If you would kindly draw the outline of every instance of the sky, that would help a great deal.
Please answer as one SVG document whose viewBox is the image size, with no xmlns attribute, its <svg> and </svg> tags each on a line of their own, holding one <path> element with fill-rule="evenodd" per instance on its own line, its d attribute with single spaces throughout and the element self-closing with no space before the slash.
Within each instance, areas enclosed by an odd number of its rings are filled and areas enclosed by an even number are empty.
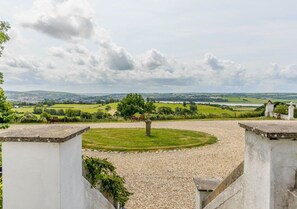
<svg viewBox="0 0 297 209">
<path fill-rule="evenodd" d="M 80 93 L 120 93 L 137 92 L 142 93 L 161 92 L 296 92 L 297 84 L 297 0 L 240 0 L 208 0 L 121 0 L 0 0 L 0 20 L 9 22 L 11 26 L 9 33 L 11 40 L 6 44 L 3 55 L 0 59 L 0 71 L 4 73 L 5 82 L 3 86 L 5 90 L 23 91 L 36 90 L 62 91 Z"/>
</svg>

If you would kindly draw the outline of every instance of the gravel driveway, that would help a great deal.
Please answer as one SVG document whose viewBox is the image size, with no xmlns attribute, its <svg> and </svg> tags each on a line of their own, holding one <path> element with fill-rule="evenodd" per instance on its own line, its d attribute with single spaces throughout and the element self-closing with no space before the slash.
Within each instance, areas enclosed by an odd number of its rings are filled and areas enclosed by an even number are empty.
<svg viewBox="0 0 297 209">
<path fill-rule="evenodd" d="M 126 206 L 129 209 L 140 209 L 144 208 L 153 209 L 190 209 L 194 208 L 195 194 L 195 186 L 192 179 L 194 177 L 208 177 L 223 178 L 242 161 L 243 157 L 244 139 L 244 130 L 238 126 L 238 121 L 176 121 L 172 122 L 152 122 L 153 128 L 167 128 L 193 130 L 206 132 L 214 135 L 220 139 L 218 143 L 202 147 L 175 151 L 144 153 L 111 153 L 92 151 L 84 151 L 85 155 L 102 158 L 108 158 L 117 168 L 118 173 L 125 177 L 129 190 L 134 193 Z M 126 128 L 145 127 L 144 122 L 135 122 L 133 123 L 106 123 L 90 124 L 91 128 Z"/>
</svg>

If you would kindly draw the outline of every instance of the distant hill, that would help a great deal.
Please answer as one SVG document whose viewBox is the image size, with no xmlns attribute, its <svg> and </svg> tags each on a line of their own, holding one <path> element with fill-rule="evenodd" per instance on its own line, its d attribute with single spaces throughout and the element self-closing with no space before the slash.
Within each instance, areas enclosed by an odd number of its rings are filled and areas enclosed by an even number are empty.
<svg viewBox="0 0 297 209">
<path fill-rule="evenodd" d="M 89 99 L 90 96 L 77 94 L 65 92 L 44 91 L 38 91 L 27 91 L 23 92 L 15 91 L 5 91 L 8 100 L 13 101 L 24 102 L 35 103 L 46 100 L 53 100 L 61 102 L 69 100 L 79 102 L 77 101 L 85 100 Z"/>
<path fill-rule="evenodd" d="M 145 99 L 148 98 L 158 101 L 184 101 L 191 102 L 189 101 L 198 102 L 219 102 L 223 103 L 227 102 L 234 103 L 255 103 L 262 104 L 270 99 L 276 101 L 291 102 L 289 101 L 297 102 L 297 93 L 143 93 L 141 94 Z M 116 100 L 120 100 L 126 96 L 126 93 L 110 94 L 80 94 L 64 92 L 44 91 L 27 91 L 23 92 L 17 91 L 7 91 L 5 92 L 7 96 L 8 100 L 18 102 L 32 103 L 36 103 L 41 102 L 47 100 L 52 100 L 56 103 L 95 103 L 99 101 Z"/>
</svg>

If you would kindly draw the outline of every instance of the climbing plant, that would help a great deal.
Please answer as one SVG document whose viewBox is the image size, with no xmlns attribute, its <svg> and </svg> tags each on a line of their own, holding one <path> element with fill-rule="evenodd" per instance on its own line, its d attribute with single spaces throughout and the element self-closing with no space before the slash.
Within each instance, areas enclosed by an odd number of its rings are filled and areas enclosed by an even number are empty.
<svg viewBox="0 0 297 209">
<path fill-rule="evenodd" d="M 93 187 L 97 186 L 96 187 L 100 188 L 101 191 L 106 193 L 112 197 L 114 201 L 119 203 L 122 208 L 125 205 L 129 198 L 132 193 L 129 192 L 125 185 L 125 179 L 117 174 L 116 172 L 116 168 L 109 162 L 105 159 L 101 159 L 88 157 L 85 157 L 84 160 L 85 164 L 85 168 L 87 172 L 86 178 L 88 179 L 92 186 Z"/>
</svg>

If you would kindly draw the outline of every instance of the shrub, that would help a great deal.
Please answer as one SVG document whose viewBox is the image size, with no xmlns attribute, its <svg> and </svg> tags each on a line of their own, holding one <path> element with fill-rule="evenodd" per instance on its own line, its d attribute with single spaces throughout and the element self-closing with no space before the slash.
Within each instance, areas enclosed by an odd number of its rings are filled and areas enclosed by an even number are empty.
<svg viewBox="0 0 297 209">
<path fill-rule="evenodd" d="M 88 112 L 81 112 L 80 117 L 81 119 L 85 119 L 89 120 L 92 119 L 92 114 Z"/>
<path fill-rule="evenodd" d="M 81 112 L 80 110 L 66 109 L 65 111 L 65 115 L 68 117 L 73 117 L 80 116 Z"/>
<path fill-rule="evenodd" d="M 198 109 L 196 104 L 191 104 L 190 107 L 190 111 L 193 112 L 197 112 Z"/>
<path fill-rule="evenodd" d="M 33 123 L 40 122 L 37 116 L 31 113 L 27 112 L 24 114 L 25 115 L 21 117 L 20 120 L 21 123 Z"/>
<path fill-rule="evenodd" d="M 93 113 L 93 117 L 96 121 L 96 119 L 99 120 L 110 118 L 111 118 L 111 115 L 107 113 L 103 112 L 100 110 L 98 110 L 94 115 Z"/>
<path fill-rule="evenodd" d="M 63 116 L 64 114 L 65 116 L 65 113 L 63 109 L 58 109 L 57 111 L 57 115 Z"/>
<path fill-rule="evenodd" d="M 114 201 L 119 203 L 122 208 L 125 205 L 129 198 L 132 193 L 129 192 L 125 186 L 125 179 L 117 174 L 113 165 L 105 159 L 90 158 L 88 157 L 84 159 L 86 172 L 87 173 L 86 177 L 93 187 L 99 187 L 100 190 L 104 193 L 106 193 L 113 198 Z"/>
<path fill-rule="evenodd" d="M 163 106 L 162 107 L 158 107 L 157 112 L 158 114 L 162 114 L 167 115 L 174 114 L 174 110 L 173 112 L 172 108 Z"/>
<path fill-rule="evenodd" d="M 41 107 L 37 107 L 35 106 L 33 110 L 33 113 L 36 114 L 41 114 L 43 112 L 43 108 Z"/>
<path fill-rule="evenodd" d="M 288 114 L 288 109 L 287 105 L 279 104 L 281 105 L 276 106 L 276 108 L 274 110 L 275 113 L 284 114 Z"/>
<path fill-rule="evenodd" d="M 239 114 L 238 118 L 239 117 L 240 118 L 244 118 L 259 117 L 264 116 L 264 111 L 256 111 L 252 112 Z"/>
</svg>

